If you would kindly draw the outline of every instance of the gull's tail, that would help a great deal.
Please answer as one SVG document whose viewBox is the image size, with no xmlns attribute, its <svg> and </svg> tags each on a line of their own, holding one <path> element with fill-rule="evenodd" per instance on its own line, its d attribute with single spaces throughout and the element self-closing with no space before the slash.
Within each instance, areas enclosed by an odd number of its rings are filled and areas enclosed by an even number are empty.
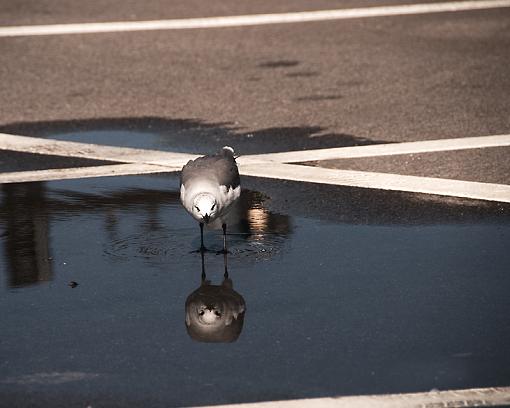
<svg viewBox="0 0 510 408">
<path fill-rule="evenodd" d="M 234 157 L 234 149 L 232 147 L 228 146 L 224 146 L 222 149 L 222 154 L 226 156 Z"/>
</svg>

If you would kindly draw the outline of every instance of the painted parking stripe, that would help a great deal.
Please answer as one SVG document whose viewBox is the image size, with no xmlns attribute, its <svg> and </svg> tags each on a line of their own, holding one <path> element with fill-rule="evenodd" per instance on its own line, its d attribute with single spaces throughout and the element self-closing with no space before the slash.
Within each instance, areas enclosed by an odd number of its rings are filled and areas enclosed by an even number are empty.
<svg viewBox="0 0 510 408">
<path fill-rule="evenodd" d="M 337 159 L 371 157 L 392 155 L 424 153 L 493 147 L 501 147 L 510 146 L 510 134 L 473 137 L 382 144 L 297 151 L 240 156 L 238 162 L 242 164 L 252 164 L 269 161 L 281 163 L 291 163 Z M 31 153 L 55 155 L 130 163 L 141 163 L 167 165 L 182 165 L 198 156 L 193 154 L 168 152 L 156 150 L 139 149 L 54 140 L 0 133 L 0 149 Z"/>
<path fill-rule="evenodd" d="M 179 153 L 145 149 L 140 149 L 92 144 L 31 137 L 0 133 L 0 150 L 6 150 L 30 153 L 101 160 L 126 163 L 139 163 L 161 165 L 169 166 L 174 165 L 182 167 L 188 160 L 198 157 L 194 154 Z"/>
<path fill-rule="evenodd" d="M 215 408 L 335 408 L 413 408 L 436 407 L 454 407 L 495 406 L 510 405 L 510 387 L 499 387 L 497 388 L 484 388 L 444 391 L 437 391 L 418 393 L 339 397 L 333 398 L 322 398 L 280 401 L 275 401 L 213 406 Z M 212 406 L 201 408 L 214 408 Z"/>
<path fill-rule="evenodd" d="M 469 149 L 510 146 L 510 134 L 496 135 L 476 137 L 458 138 L 434 140 L 370 145 L 334 148 L 284 152 L 245 156 L 240 158 L 247 163 L 255 163 L 258 161 L 271 161 L 281 163 L 294 163 L 310 161 L 384 156 L 392 155 L 425 153 Z"/>
<path fill-rule="evenodd" d="M 510 202 L 510 186 L 498 184 L 473 182 L 445 179 L 398 175 L 394 174 L 331 169 L 299 165 L 272 163 L 266 163 L 262 165 L 240 165 L 240 171 L 242 175 L 304 182 L 377 189 L 451 196 L 502 202 Z M 0 183 L 12 183 L 98 177 L 147 174 L 180 171 L 181 166 L 169 165 L 170 166 L 151 165 L 140 163 L 57 169 L 0 173 Z"/>
<path fill-rule="evenodd" d="M 93 23 L 39 25 L 0 27 L 0 37 L 76 34 L 137 31 L 156 30 L 174 30 L 231 27 L 321 21 L 361 18 L 434 13 L 475 10 L 510 7 L 510 0 L 486 0 L 482 1 L 457 1 L 437 3 L 415 4 L 344 9 L 323 10 L 315 11 L 231 16 L 181 19 Z"/>
<path fill-rule="evenodd" d="M 244 175 L 259 177 L 325 184 L 407 192 L 431 194 L 510 203 L 510 185 L 474 182 L 436 178 L 411 176 L 394 174 L 332 169 L 292 164 L 274 163 L 266 163 L 262 165 L 249 165 L 241 166 L 240 173 Z"/>
<path fill-rule="evenodd" d="M 434 194 L 504 202 L 510 202 L 510 186 L 498 184 L 473 182 L 445 179 L 370 172 L 330 169 L 300 165 L 280 163 L 262 160 L 267 155 L 247 156 L 239 161 L 241 174 L 258 177 L 368 188 Z M 43 154 L 51 154 L 131 163 L 136 166 L 153 165 L 166 166 L 164 171 L 178 171 L 189 158 L 197 157 L 195 155 L 149 150 L 115 147 L 28 137 L 5 134 L 0 134 L 0 149 Z M 67 169 L 62 169 L 47 173 L 41 172 L 36 175 L 25 172 L 16 175 L 18 181 L 34 181 L 36 176 L 41 180 L 51 177 L 55 178 L 60 172 L 64 178 Z M 108 172 L 111 166 L 99 166 L 96 174 L 87 176 L 87 170 L 76 170 L 68 169 L 70 178 L 85 177 L 99 177 L 101 172 Z M 488 137 L 492 146 L 497 143 L 506 143 L 506 138 L 500 136 Z M 466 137 L 465 139 L 453 139 L 456 146 L 473 146 Z M 2 175 L 6 180 L 13 175 Z M 369 148 L 386 145 L 363 146 Z M 437 145 L 434 151 L 442 151 Z M 137 171 L 134 166 L 128 171 Z M 123 173 L 127 174 L 142 174 L 140 173 Z M 451 145 L 446 143 L 443 148 Z"/>
<path fill-rule="evenodd" d="M 131 164 L 107 165 L 97 166 L 41 170 L 13 172 L 0 173 L 0 184 L 29 182 L 86 178 L 119 176 L 132 175 L 150 174 L 175 171 L 180 171 L 182 167 L 162 166 L 133 163 Z"/>
</svg>

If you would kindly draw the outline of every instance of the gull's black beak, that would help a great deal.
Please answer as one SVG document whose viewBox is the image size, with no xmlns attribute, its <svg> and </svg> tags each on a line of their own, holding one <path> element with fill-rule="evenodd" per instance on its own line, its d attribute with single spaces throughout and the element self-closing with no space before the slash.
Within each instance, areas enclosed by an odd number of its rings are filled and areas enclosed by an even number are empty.
<svg viewBox="0 0 510 408">
<path fill-rule="evenodd" d="M 206 224 L 207 223 L 208 223 L 210 219 L 210 217 L 207 213 L 206 216 L 205 214 L 203 218 Z"/>
</svg>

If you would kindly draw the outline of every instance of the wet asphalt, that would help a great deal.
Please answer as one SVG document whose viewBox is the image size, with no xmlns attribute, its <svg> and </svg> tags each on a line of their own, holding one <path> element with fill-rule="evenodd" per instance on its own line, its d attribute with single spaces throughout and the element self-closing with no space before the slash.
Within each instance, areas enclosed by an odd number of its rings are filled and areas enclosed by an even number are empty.
<svg viewBox="0 0 510 408">
<path fill-rule="evenodd" d="M 178 174 L 0 185 L 0 406 L 183 406 L 280 399 L 509 385 L 510 365 L 508 313 L 510 206 L 502 203 L 245 177 L 239 224 L 229 231 L 228 278 L 223 258 L 213 252 L 221 248 L 221 233 L 208 230 L 205 241 L 211 248 L 202 267 L 200 255 L 191 253 L 199 244 L 199 229 L 178 203 Z M 226 144 L 245 154 L 509 133 L 510 125 L 510 84 L 507 69 L 510 62 L 510 9 L 241 28 L 14 38 L 0 38 L 0 132 L 84 142 L 207 154 Z M 110 3 L 101 7 L 53 0 L 19 4 L 0 0 L 0 24 L 5 25 L 174 18 L 334 8 L 384 4 L 372 1 L 275 2 L 203 4 L 158 1 Z M 312 163 L 327 167 L 508 183 L 508 147 Z M 220 336 L 233 342 L 203 343 L 186 322 L 186 311 L 197 302 L 197 293 L 222 294 L 231 310 L 244 302 L 246 311 Z M 0 151 L 0 172 L 108 164 L 98 161 Z"/>
<path fill-rule="evenodd" d="M 45 131 L 45 124 L 78 121 L 123 123 L 128 127 L 151 121 L 202 124 L 201 135 L 213 136 L 227 129 L 241 140 L 252 134 L 267 142 L 264 149 L 299 149 L 308 144 L 319 146 L 333 144 L 339 146 L 357 143 L 408 141 L 508 133 L 509 128 L 510 84 L 506 69 L 510 64 L 509 9 L 498 9 L 452 13 L 357 19 L 340 21 L 218 29 L 8 38 L 1 38 L 0 94 L 2 99 L 0 126 L 26 134 L 25 125 Z M 71 7 L 55 0 L 37 4 L 12 7 L 9 2 L 2 2 L 9 24 L 134 19 L 216 15 L 255 12 L 302 10 L 313 8 L 352 7 L 352 2 L 261 3 L 257 5 L 215 5 L 197 7 L 149 2 L 142 10 L 136 1 L 120 8 L 113 4 L 100 10 L 90 5 Z M 491 166 L 485 166 L 481 157 L 478 165 L 459 174 L 466 179 L 492 180 L 501 171 L 497 164 L 507 162 L 505 152 L 501 151 L 490 160 Z M 458 159 L 453 158 L 444 174 L 457 176 Z M 366 170 L 378 168 L 368 162 Z"/>
</svg>

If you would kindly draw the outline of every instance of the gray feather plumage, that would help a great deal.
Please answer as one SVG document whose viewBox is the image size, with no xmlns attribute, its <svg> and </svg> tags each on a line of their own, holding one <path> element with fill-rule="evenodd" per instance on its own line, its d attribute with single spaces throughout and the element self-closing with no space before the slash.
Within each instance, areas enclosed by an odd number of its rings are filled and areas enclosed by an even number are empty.
<svg viewBox="0 0 510 408">
<path fill-rule="evenodd" d="M 208 179 L 228 188 L 235 188 L 240 185 L 240 177 L 235 159 L 231 151 L 227 149 L 222 149 L 218 154 L 202 156 L 194 160 L 190 160 L 183 168 L 181 174 L 181 183 L 186 187 L 192 180 L 197 178 L 204 179 Z"/>
</svg>

